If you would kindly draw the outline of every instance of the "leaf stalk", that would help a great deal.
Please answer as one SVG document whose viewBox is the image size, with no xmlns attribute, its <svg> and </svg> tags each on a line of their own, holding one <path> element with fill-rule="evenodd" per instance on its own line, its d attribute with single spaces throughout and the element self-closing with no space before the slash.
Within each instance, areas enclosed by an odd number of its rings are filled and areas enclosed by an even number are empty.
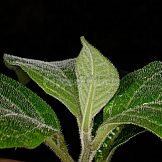
<svg viewBox="0 0 162 162">
<path fill-rule="evenodd" d="M 50 147 L 53 152 L 59 157 L 62 162 L 74 162 L 73 158 L 69 155 L 68 149 L 65 143 L 63 135 L 60 133 L 61 134 L 57 134 L 45 140 L 45 144 Z"/>
</svg>

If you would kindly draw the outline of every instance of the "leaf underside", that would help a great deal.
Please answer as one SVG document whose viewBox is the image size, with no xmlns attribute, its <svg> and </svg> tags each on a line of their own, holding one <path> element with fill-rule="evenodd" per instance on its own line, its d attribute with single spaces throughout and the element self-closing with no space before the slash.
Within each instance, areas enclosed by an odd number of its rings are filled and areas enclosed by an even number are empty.
<svg viewBox="0 0 162 162">
<path fill-rule="evenodd" d="M 78 117 L 80 113 L 79 108 L 79 103 L 77 87 L 76 81 L 75 68 L 74 70 L 75 59 L 71 59 L 62 61 L 51 62 L 47 62 L 36 60 L 22 58 L 5 54 L 4 57 L 6 64 L 11 65 L 18 66 L 22 68 L 45 92 L 50 95 L 56 98 L 64 104 L 75 117 Z"/>
<path fill-rule="evenodd" d="M 117 70 L 115 68 L 111 62 L 107 59 L 95 48 L 91 45 L 82 37 L 81 39 L 83 47 L 77 59 L 76 64 L 76 69 L 77 81 L 79 96 L 80 105 L 82 116 L 82 121 L 85 126 L 86 132 L 88 129 L 88 123 L 90 123 L 95 116 L 112 97 L 116 91 L 118 87 L 119 83 L 119 78 Z"/>
<path fill-rule="evenodd" d="M 82 37 L 81 39 L 83 47 L 77 59 L 72 59 L 61 61 L 51 62 L 47 62 L 29 59 L 20 58 L 15 56 L 8 55 L 4 55 L 4 59 L 7 64 L 13 66 L 19 66 L 23 70 L 47 93 L 61 101 L 70 111 L 75 117 L 82 117 L 82 128 L 84 131 L 88 131 L 90 125 L 94 118 L 105 105 L 103 122 L 95 133 L 100 133 L 110 125 L 114 125 L 114 129 L 110 131 L 105 141 L 98 152 L 96 158 L 97 162 L 106 160 L 109 154 L 119 146 L 143 131 L 142 127 L 152 132 L 161 138 L 162 138 L 162 63 L 157 61 L 153 62 L 142 68 L 125 76 L 121 81 L 119 87 L 119 78 L 118 73 L 112 63 L 108 60 L 95 48 L 91 45 Z M 35 94 L 30 95 L 30 91 L 12 80 L 0 74 L 0 90 L 0 143 L 0 147 L 27 147 L 32 148 L 42 142 L 42 140 L 50 134 L 60 129 L 58 121 L 54 113 L 51 113 L 51 109 L 39 98 L 38 100 Z M 42 101 L 41 108 L 38 106 Z"/>
<path fill-rule="evenodd" d="M 60 129 L 60 125 L 55 113 L 53 111 L 48 104 L 47 104 L 39 97 L 30 90 L 25 87 L 21 84 L 6 76 L 0 73 L 0 148 L 7 148 L 18 147 L 33 148 L 37 146 L 41 143 L 48 137 L 55 133 L 57 133 Z"/>
<path fill-rule="evenodd" d="M 120 87 L 119 87 L 118 91 L 114 97 L 107 105 L 104 109 L 104 122 L 101 127 L 103 127 L 107 125 L 115 123 L 120 124 L 132 124 L 140 126 L 145 128 L 150 131 L 154 133 L 158 136 L 162 138 L 162 63 L 157 61 L 156 61 L 149 64 L 143 68 L 129 74 L 124 77 L 121 81 Z"/>
</svg>

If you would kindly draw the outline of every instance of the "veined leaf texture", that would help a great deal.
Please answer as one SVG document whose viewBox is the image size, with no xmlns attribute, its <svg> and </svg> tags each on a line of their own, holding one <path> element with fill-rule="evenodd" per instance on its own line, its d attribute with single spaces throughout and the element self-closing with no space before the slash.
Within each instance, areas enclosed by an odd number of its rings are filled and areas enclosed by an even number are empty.
<svg viewBox="0 0 162 162">
<path fill-rule="evenodd" d="M 64 104 L 75 117 L 78 117 L 80 114 L 80 109 L 78 97 L 78 93 L 76 80 L 75 69 L 75 59 L 70 59 L 62 61 L 48 62 L 41 61 L 37 60 L 27 59 L 9 55 L 5 54 L 4 57 L 5 62 L 10 65 L 17 66 L 21 67 L 44 91 L 48 94 L 56 98 Z"/>
<path fill-rule="evenodd" d="M 162 63 L 160 62 L 156 61 L 149 64 L 143 68 L 131 73 L 127 75 L 121 80 L 120 87 L 118 91 L 114 97 L 106 106 L 104 110 L 104 120 L 103 127 L 108 124 L 116 123 L 121 124 L 133 124 L 141 126 L 149 130 L 154 133 L 160 137 L 162 137 Z"/>
<path fill-rule="evenodd" d="M 82 121 L 85 126 L 86 131 L 88 130 L 88 126 L 97 113 L 105 106 L 108 101 L 112 98 L 116 91 L 119 85 L 119 76 L 117 71 L 113 64 L 106 58 L 94 47 L 86 41 L 84 37 L 81 37 L 81 39 L 83 47 L 76 61 L 76 68 L 77 82 L 79 94 L 80 105 L 83 121 Z"/>
<path fill-rule="evenodd" d="M 30 90 L 21 84 L 6 76 L 0 73 L 0 148 L 24 147 L 29 148 L 33 148 L 37 146 L 41 143 L 48 137 L 57 132 L 60 131 L 60 125 L 56 115 L 49 105 L 39 97 Z"/>
</svg>

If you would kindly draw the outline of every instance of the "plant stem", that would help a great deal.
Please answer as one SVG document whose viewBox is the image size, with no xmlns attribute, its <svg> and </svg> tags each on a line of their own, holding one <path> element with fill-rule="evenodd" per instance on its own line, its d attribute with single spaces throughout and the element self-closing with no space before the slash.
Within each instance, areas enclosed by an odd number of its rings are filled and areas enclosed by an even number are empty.
<svg viewBox="0 0 162 162">
<path fill-rule="evenodd" d="M 91 162 L 92 161 L 91 156 L 91 133 L 83 132 L 82 131 L 81 140 L 82 148 L 80 157 L 79 162 Z"/>
<path fill-rule="evenodd" d="M 73 158 L 70 156 L 66 145 L 64 139 L 63 135 L 60 133 L 56 135 L 56 133 L 54 136 L 49 138 L 45 140 L 45 144 L 50 147 L 55 154 L 59 157 L 62 162 L 74 162 Z"/>
</svg>

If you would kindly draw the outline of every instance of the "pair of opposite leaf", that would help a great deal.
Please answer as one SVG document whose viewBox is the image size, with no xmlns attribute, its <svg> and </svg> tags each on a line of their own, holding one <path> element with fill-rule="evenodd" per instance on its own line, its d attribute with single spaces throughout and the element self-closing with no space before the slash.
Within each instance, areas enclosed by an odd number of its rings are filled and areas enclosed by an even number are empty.
<svg viewBox="0 0 162 162">
<path fill-rule="evenodd" d="M 79 126 L 80 132 L 88 132 L 93 125 L 93 118 L 103 109 L 103 118 L 96 130 L 92 146 L 94 150 L 98 149 L 96 161 L 104 161 L 114 149 L 134 136 L 144 131 L 141 127 L 145 128 L 160 137 L 162 137 L 162 63 L 157 61 L 151 63 L 141 69 L 126 75 L 121 81 L 119 87 L 119 78 L 118 73 L 112 63 L 108 60 L 95 48 L 91 45 L 82 37 L 81 40 L 83 47 L 79 55 L 76 59 L 71 59 L 63 61 L 48 62 L 21 58 L 5 54 L 3 59 L 8 67 L 16 71 L 20 80 L 25 81 L 22 70 L 26 72 L 30 78 L 34 81 L 48 94 L 56 98 L 63 103 L 76 118 Z M 37 146 L 53 134 L 59 134 L 61 131 L 59 121 L 51 108 L 41 99 L 35 94 L 21 84 L 1 74 L 0 75 L 0 148 L 22 147 L 33 148 Z"/>
</svg>

